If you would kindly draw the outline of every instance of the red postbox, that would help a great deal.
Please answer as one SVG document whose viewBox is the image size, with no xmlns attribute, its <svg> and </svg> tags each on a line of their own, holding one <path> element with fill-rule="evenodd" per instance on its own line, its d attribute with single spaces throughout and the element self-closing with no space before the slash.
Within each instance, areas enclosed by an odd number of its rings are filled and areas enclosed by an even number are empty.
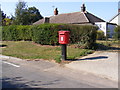
<svg viewBox="0 0 120 90">
<path fill-rule="evenodd" d="M 61 31 L 57 32 L 59 33 L 59 43 L 62 44 L 68 44 L 69 42 L 69 37 L 70 31 Z"/>
</svg>

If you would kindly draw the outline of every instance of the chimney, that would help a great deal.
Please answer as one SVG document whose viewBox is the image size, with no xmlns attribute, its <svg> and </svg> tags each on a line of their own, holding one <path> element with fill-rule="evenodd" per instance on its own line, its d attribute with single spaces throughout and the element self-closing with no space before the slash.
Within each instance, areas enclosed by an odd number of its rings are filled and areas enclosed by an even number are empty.
<svg viewBox="0 0 120 90">
<path fill-rule="evenodd" d="M 57 8 L 55 8 L 54 13 L 54 15 L 58 15 L 58 11 Z"/>
<path fill-rule="evenodd" d="M 45 17 L 45 19 L 44 23 L 49 23 L 49 18 L 47 17 Z"/>
<path fill-rule="evenodd" d="M 118 10 L 118 13 L 120 13 L 120 7 Z"/>
<path fill-rule="evenodd" d="M 85 4 L 82 4 L 81 8 L 81 12 L 85 12 L 86 10 Z"/>
</svg>

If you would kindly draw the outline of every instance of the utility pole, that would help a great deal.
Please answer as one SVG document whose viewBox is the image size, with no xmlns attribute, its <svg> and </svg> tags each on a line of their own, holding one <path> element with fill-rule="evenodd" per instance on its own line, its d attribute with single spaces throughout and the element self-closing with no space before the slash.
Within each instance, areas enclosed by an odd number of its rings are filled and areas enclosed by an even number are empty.
<svg viewBox="0 0 120 90">
<path fill-rule="evenodd" d="M 1 33 L 2 29 L 2 14 L 1 7 L 1 3 L 0 6 L 0 44 L 2 41 L 2 31 Z M 1 49 L 0 51 L 1 53 Z"/>
<path fill-rule="evenodd" d="M 55 6 L 52 6 L 53 10 L 53 16 L 54 14 L 54 10 Z"/>
<path fill-rule="evenodd" d="M 0 26 L 2 26 L 2 14 L 1 7 L 1 3 L 0 5 Z"/>
<path fill-rule="evenodd" d="M 20 2 L 22 2 L 22 0 L 17 0 Z"/>
</svg>

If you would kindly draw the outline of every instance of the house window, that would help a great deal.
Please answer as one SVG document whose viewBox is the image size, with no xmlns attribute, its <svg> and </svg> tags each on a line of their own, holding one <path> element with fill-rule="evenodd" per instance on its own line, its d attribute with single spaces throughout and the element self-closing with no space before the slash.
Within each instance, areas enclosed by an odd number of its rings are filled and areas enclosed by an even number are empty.
<svg viewBox="0 0 120 90">
<path fill-rule="evenodd" d="M 102 26 L 103 25 L 99 24 L 99 28 L 102 28 Z"/>
</svg>

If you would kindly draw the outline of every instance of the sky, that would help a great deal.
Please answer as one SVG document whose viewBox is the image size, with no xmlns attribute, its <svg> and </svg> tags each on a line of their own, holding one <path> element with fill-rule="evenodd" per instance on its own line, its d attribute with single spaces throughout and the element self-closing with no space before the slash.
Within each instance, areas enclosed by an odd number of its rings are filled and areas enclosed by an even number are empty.
<svg viewBox="0 0 120 90">
<path fill-rule="evenodd" d="M 47 2 L 38 1 L 36 0 L 36 2 L 31 2 L 29 1 L 25 4 L 29 7 L 33 7 L 34 6 L 38 9 L 39 9 L 41 15 L 44 17 L 52 16 L 53 14 L 54 8 L 56 8 L 57 6 L 59 13 L 59 14 L 66 13 L 79 12 L 81 10 L 81 6 L 84 2 L 86 6 L 86 10 L 91 13 L 106 21 L 108 21 L 116 15 L 118 14 L 118 8 L 120 8 L 120 2 L 118 6 L 118 1 L 113 2 L 109 1 L 111 2 L 108 1 L 104 2 L 105 1 L 100 2 L 102 1 L 99 2 L 95 1 L 96 2 L 90 1 L 83 1 L 79 2 L 74 0 L 75 1 L 70 2 L 72 1 L 66 2 L 67 1 L 63 2 L 64 1 L 60 2 L 51 2 L 47 1 L 49 2 L 45 1 Z M 13 16 L 15 12 L 16 5 L 18 1 L 10 1 L 8 2 L 4 0 L 3 2 L 0 2 L 2 11 L 4 11 L 5 15 L 6 13 L 8 17 L 9 16 L 12 14 Z"/>
</svg>

